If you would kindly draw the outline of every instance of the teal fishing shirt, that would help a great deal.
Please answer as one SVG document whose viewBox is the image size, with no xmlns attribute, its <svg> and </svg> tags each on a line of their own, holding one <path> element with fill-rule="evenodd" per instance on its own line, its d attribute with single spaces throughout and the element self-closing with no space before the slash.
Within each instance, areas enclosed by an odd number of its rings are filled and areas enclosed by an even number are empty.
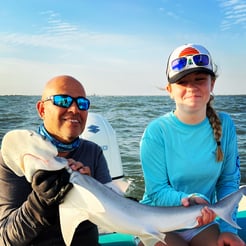
<svg viewBox="0 0 246 246">
<path fill-rule="evenodd" d="M 240 184 L 240 165 L 238 152 L 236 130 L 233 122 L 229 115 L 225 113 L 218 113 L 222 124 L 222 132 L 221 145 L 225 159 L 221 162 L 216 162 L 216 152 L 217 144 L 213 135 L 213 130 L 207 117 L 201 123 L 192 125 L 183 123 L 175 116 L 173 111 L 152 121 L 145 130 L 140 143 L 140 157 L 145 180 L 145 192 L 141 203 L 156 206 L 181 206 L 181 200 L 191 194 L 198 193 L 207 198 L 212 204 L 238 189 Z M 232 227 L 224 221 L 220 221 L 220 227 L 221 231 L 227 231 L 237 233 L 236 229 Z M 232 219 L 236 220 L 236 209 Z"/>
</svg>

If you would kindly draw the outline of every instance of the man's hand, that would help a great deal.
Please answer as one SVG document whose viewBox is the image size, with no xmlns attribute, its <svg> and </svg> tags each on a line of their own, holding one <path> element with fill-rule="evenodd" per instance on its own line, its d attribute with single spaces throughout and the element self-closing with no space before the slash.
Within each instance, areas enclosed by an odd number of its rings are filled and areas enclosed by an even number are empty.
<svg viewBox="0 0 246 246">
<path fill-rule="evenodd" d="M 69 181 L 70 175 L 67 171 L 66 169 L 62 169 L 56 171 L 38 170 L 38 171 L 34 173 L 31 184 L 33 189 L 41 203 L 48 206 L 55 204 L 59 204 L 63 199 L 67 192 L 71 189 L 72 185 Z"/>
<path fill-rule="evenodd" d="M 77 171 L 81 173 L 82 174 L 86 175 L 91 176 L 91 172 L 90 167 L 86 166 L 82 163 L 74 160 L 70 158 L 69 160 L 68 158 L 68 164 L 73 171 Z"/>
</svg>

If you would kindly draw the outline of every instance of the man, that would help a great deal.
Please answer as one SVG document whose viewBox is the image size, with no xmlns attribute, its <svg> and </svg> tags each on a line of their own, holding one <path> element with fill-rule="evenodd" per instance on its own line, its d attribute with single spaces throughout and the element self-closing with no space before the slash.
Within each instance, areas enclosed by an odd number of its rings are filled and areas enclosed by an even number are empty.
<svg viewBox="0 0 246 246">
<path fill-rule="evenodd" d="M 69 173 L 64 169 L 57 171 L 37 171 L 33 176 L 31 184 L 27 181 L 25 177 L 19 177 L 9 168 L 0 157 L 0 245 L 57 245 L 61 246 L 65 244 L 62 237 L 59 218 L 58 209 L 59 204 L 72 186 L 69 182 Z M 109 183 L 111 179 L 105 158 L 101 149 L 98 145 L 89 141 L 79 138 L 85 127 L 90 103 L 86 96 L 85 90 L 81 83 L 73 77 L 64 75 L 55 77 L 48 81 L 44 89 L 41 100 L 37 102 L 36 106 L 39 115 L 43 121 L 38 130 L 40 134 L 50 140 L 52 144 L 56 146 L 58 150 L 58 156 L 64 157 L 68 159 L 69 166 L 75 171 L 79 171 L 81 174 L 90 175 L 102 183 Z M 98 245 L 98 231 L 96 226 L 89 221 L 85 221 L 80 224 L 75 231 L 71 245 L 95 246 Z"/>
</svg>

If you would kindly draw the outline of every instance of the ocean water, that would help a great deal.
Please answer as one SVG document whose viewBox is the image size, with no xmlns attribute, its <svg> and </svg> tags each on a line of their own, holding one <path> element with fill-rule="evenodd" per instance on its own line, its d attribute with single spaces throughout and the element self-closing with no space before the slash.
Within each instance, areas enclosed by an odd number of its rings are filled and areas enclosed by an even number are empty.
<svg viewBox="0 0 246 246">
<path fill-rule="evenodd" d="M 174 102 L 167 96 L 124 96 L 120 97 L 116 96 L 89 96 L 91 103 L 90 111 L 99 113 L 106 118 L 115 130 L 117 139 L 119 145 L 125 178 L 132 181 L 129 192 L 132 197 L 141 198 L 144 188 L 144 183 L 139 156 L 139 143 L 143 132 L 148 123 L 155 118 L 174 109 Z M 37 115 L 35 107 L 35 103 L 40 98 L 37 96 L 0 96 L 0 143 L 3 136 L 7 131 L 15 129 L 27 129 L 36 130 L 41 121 Z M 241 163 L 241 184 L 246 184 L 246 95 L 238 96 L 215 96 L 214 108 L 219 111 L 223 111 L 229 113 L 234 121 L 237 129 L 239 151 Z"/>
</svg>

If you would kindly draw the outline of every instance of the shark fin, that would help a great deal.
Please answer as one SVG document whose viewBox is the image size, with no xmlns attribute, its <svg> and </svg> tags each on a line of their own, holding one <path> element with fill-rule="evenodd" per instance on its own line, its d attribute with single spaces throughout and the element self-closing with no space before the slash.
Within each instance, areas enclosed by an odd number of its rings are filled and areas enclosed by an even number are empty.
<svg viewBox="0 0 246 246">
<path fill-rule="evenodd" d="M 68 246 L 70 245 L 75 231 L 78 225 L 82 222 L 89 219 L 89 213 L 86 211 L 91 210 L 97 213 L 102 213 L 106 211 L 103 206 L 97 198 L 90 192 L 81 186 L 73 183 L 73 188 L 69 191 L 65 198 L 64 202 L 59 205 L 60 221 L 61 225 L 61 229 L 64 240 Z"/>
<path fill-rule="evenodd" d="M 63 202 L 65 203 L 60 204 L 59 207 L 60 220 L 61 228 L 62 233 L 64 241 L 65 241 L 66 245 L 71 245 L 72 239 L 75 231 L 79 224 L 84 221 L 88 219 L 88 213 L 84 210 L 81 208 L 72 208 L 70 202 L 72 200 L 67 200 Z"/>
<path fill-rule="evenodd" d="M 59 205 L 59 209 L 61 228 L 62 233 L 64 241 L 65 241 L 66 245 L 70 245 L 75 231 L 78 225 L 82 222 L 89 219 L 89 216 L 87 210 L 83 208 L 89 192 L 75 184 L 74 183 L 73 187 L 68 193 L 65 198 L 64 202 Z M 86 195 L 83 197 L 84 193 Z"/>
<path fill-rule="evenodd" d="M 111 189 L 117 193 L 122 196 L 124 196 L 124 195 L 130 184 L 130 182 L 128 182 L 121 180 L 114 180 L 105 184 L 107 187 Z"/>
</svg>

